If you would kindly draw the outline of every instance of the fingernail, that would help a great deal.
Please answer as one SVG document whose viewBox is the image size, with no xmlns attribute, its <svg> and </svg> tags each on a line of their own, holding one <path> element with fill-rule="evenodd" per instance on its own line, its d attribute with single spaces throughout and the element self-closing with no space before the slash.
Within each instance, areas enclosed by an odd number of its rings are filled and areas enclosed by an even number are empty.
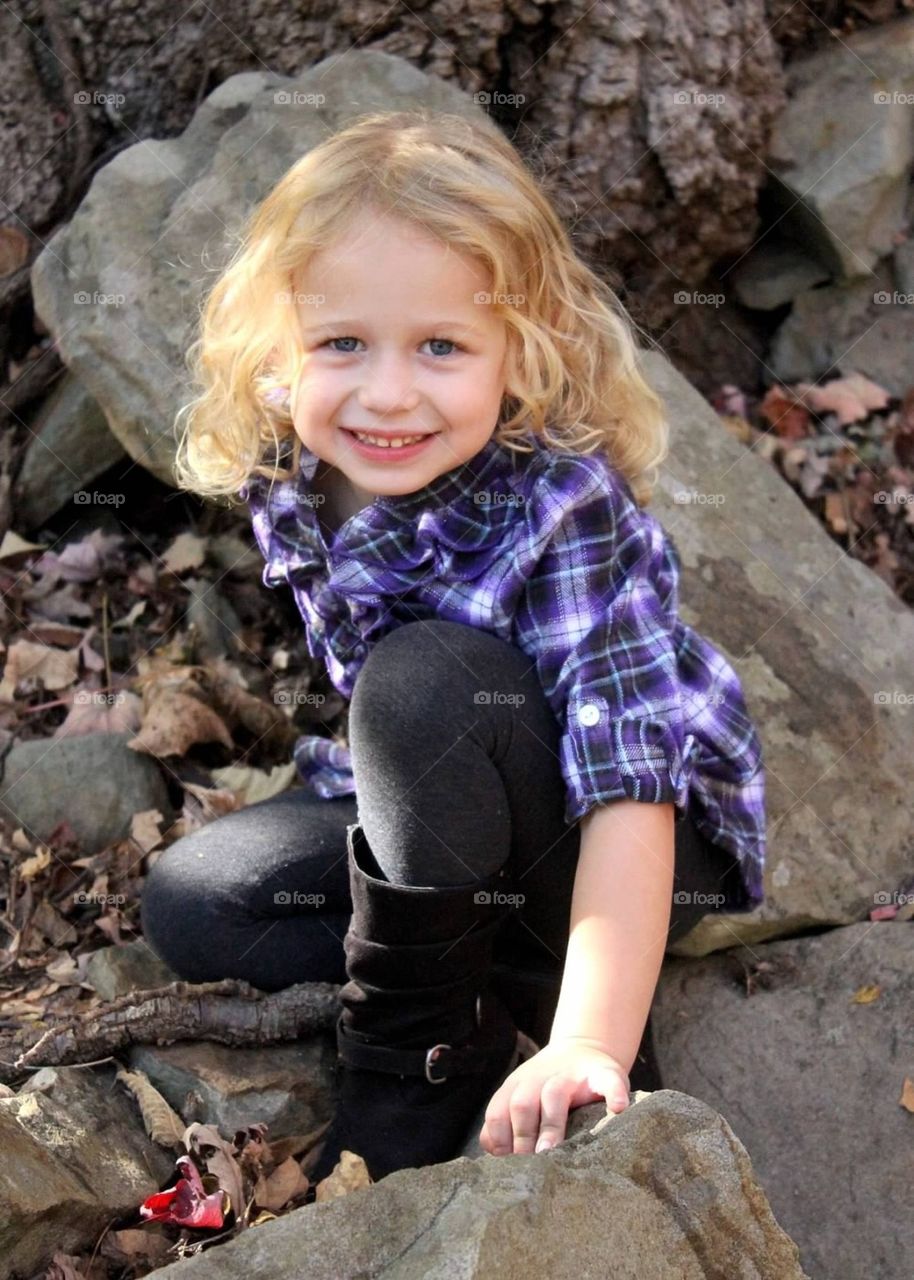
<svg viewBox="0 0 914 1280">
<path fill-rule="evenodd" d="M 538 1140 L 535 1147 L 535 1152 L 538 1153 L 553 1148 L 553 1143 L 549 1138 L 543 1137 Z"/>
</svg>

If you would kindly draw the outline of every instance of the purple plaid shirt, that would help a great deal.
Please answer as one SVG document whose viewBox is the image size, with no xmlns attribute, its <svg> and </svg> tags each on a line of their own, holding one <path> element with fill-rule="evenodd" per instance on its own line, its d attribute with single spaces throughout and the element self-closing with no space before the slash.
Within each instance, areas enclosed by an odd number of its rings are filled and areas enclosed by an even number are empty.
<svg viewBox="0 0 914 1280">
<path fill-rule="evenodd" d="M 266 563 L 262 581 L 270 588 L 288 583 L 305 623 L 309 652 L 324 661 L 333 684 L 348 699 L 372 643 L 404 621 L 438 617 L 468 624 L 500 636 L 529 655 L 561 728 L 560 765 L 566 788 L 565 822 L 573 823 L 595 805 L 622 798 L 687 807 L 700 831 L 738 859 L 744 890 L 727 902 L 726 910 L 749 910 L 762 901 L 766 827 L 761 747 L 733 667 L 708 641 L 678 618 L 679 557 L 671 538 L 653 516 L 638 506 L 624 477 L 603 456 L 554 451 L 530 434 L 531 454 L 516 454 L 492 438 L 476 456 L 412 494 L 378 498 L 344 522 L 326 546 L 310 485 L 319 459 L 302 445 L 299 477 L 273 483 L 252 475 L 239 495 L 249 504 L 255 537 Z M 293 747 L 297 771 L 323 798 L 355 792 L 348 746 L 318 735 L 303 735 Z"/>
</svg>

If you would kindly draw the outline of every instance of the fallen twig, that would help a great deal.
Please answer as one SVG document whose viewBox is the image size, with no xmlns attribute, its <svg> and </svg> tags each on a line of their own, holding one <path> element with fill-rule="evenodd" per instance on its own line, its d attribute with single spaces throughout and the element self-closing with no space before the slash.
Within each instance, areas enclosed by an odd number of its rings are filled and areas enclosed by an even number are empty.
<svg viewBox="0 0 914 1280">
<path fill-rule="evenodd" d="M 96 1016 L 79 1015 L 31 1036 L 28 1032 L 3 1046 L 10 1060 L 0 1060 L 0 1081 L 10 1084 L 25 1072 L 45 1066 L 80 1064 L 85 1060 L 104 1057 L 135 1044 L 166 1044 L 189 1040 L 209 1040 L 232 1046 L 248 1046 L 295 1040 L 304 1035 L 333 1027 L 338 1013 L 338 985 L 327 983 L 300 983 L 275 993 L 265 993 L 243 981 L 229 979 L 200 985 L 178 980 L 164 987 L 133 992 L 105 1006 Z"/>
</svg>

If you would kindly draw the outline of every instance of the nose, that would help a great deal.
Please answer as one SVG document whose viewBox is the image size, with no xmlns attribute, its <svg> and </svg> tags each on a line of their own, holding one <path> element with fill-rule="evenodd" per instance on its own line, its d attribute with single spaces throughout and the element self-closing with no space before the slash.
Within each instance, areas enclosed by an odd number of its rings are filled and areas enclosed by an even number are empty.
<svg viewBox="0 0 914 1280">
<path fill-rule="evenodd" d="M 415 386 L 415 370 L 410 360 L 404 358 L 396 352 L 380 354 L 363 365 L 363 380 L 358 395 L 360 405 L 368 411 L 382 415 L 392 415 L 396 413 L 413 411 L 419 403 L 419 393 Z"/>
</svg>

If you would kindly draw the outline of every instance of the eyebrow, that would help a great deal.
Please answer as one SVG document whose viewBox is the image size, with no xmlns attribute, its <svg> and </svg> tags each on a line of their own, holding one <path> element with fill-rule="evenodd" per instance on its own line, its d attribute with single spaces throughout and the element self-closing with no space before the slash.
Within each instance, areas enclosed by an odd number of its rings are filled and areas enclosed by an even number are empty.
<svg viewBox="0 0 914 1280">
<path fill-rule="evenodd" d="M 306 334 L 315 335 L 321 332 L 348 327 L 357 327 L 364 324 L 364 320 L 345 318 L 310 326 L 302 326 L 302 332 Z M 453 318 L 442 318 L 424 322 L 417 322 L 414 326 L 416 330 L 440 328 L 471 329 L 472 325 L 465 321 L 459 321 Z"/>
</svg>

